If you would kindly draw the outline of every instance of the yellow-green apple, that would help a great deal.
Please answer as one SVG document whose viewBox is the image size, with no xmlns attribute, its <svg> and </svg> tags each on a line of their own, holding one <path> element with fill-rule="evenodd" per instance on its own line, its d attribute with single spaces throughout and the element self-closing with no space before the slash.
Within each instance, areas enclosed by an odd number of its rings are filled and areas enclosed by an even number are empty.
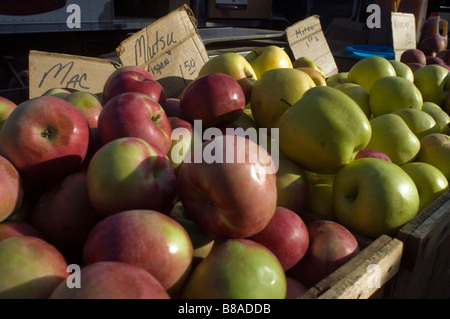
<svg viewBox="0 0 450 319">
<path fill-rule="evenodd" d="M 426 56 L 424 52 L 419 49 L 415 48 L 411 49 L 409 49 L 403 52 L 400 57 L 400 61 L 406 64 L 411 63 L 418 63 L 422 65 L 426 65 Z"/>
<path fill-rule="evenodd" d="M 53 96 L 61 98 L 65 98 L 73 92 L 73 91 L 66 88 L 53 88 L 49 89 L 42 94 L 44 96 Z"/>
<path fill-rule="evenodd" d="M 432 102 L 442 106 L 443 98 L 443 93 L 442 84 L 449 71 L 445 68 L 439 65 L 433 64 L 435 65 L 427 65 L 415 71 L 414 72 L 414 83 L 420 91 L 422 95 L 424 102 Z"/>
<path fill-rule="evenodd" d="M 284 156 L 280 155 L 278 169 L 276 173 L 277 181 L 276 179 L 277 191 L 277 205 L 291 210 L 299 214 L 306 206 L 309 195 L 309 186 L 305 171 L 297 164 L 285 158 Z"/>
<path fill-rule="evenodd" d="M 124 210 L 135 209 L 153 209 L 163 212 L 168 212 L 172 209 L 177 195 L 176 188 L 176 176 L 167 157 L 156 147 L 139 138 L 133 137 L 126 137 L 117 139 L 106 144 L 100 148 L 91 160 L 87 170 L 87 187 L 89 199 L 97 212 L 104 217 Z"/>
<path fill-rule="evenodd" d="M 12 163 L 23 177 L 40 182 L 49 182 L 63 177 L 79 168 L 87 153 L 89 141 L 89 126 L 82 113 L 70 103 L 60 98 L 51 96 L 41 96 L 21 102 L 13 111 L 5 122 L 0 132 L 0 153 Z"/>
<path fill-rule="evenodd" d="M 7 238 L 17 236 L 33 236 L 42 238 L 42 236 L 39 232 L 33 225 L 28 222 L 24 221 L 9 220 L 5 220 L 0 223 L 0 241 Z"/>
<path fill-rule="evenodd" d="M 195 120 L 202 120 L 202 125 L 204 129 L 229 124 L 238 119 L 245 109 L 246 101 L 244 92 L 238 82 L 232 77 L 224 73 L 215 72 L 197 78 L 188 85 L 183 91 L 180 98 L 180 107 L 182 118 L 192 123 Z"/>
<path fill-rule="evenodd" d="M 422 94 L 412 81 L 396 76 L 385 76 L 374 81 L 369 94 L 369 107 L 374 117 L 380 116 L 380 115 L 392 112 L 399 109 L 409 108 L 414 109 L 421 109 L 423 102 Z"/>
<path fill-rule="evenodd" d="M 436 122 L 432 116 L 425 112 L 420 109 L 405 108 L 399 109 L 391 112 L 400 116 L 405 122 L 411 130 L 417 137 L 419 140 L 424 136 L 428 135 L 428 134 L 440 132 L 439 128 Z"/>
<path fill-rule="evenodd" d="M 127 210 L 107 217 L 103 219 L 93 227 L 85 243 L 83 251 L 83 262 L 87 265 L 102 261 L 115 261 L 128 263 L 144 268 L 157 279 L 168 293 L 172 296 L 181 289 L 191 268 L 193 256 L 193 246 L 188 234 L 184 228 L 174 219 L 160 212 L 152 210 Z"/>
<path fill-rule="evenodd" d="M 372 85 L 377 79 L 388 76 L 396 76 L 395 68 L 393 66 L 387 59 L 379 56 L 370 56 L 357 61 L 348 71 L 347 82 L 350 82 L 358 84 L 365 88 L 370 94 L 370 92 Z"/>
<path fill-rule="evenodd" d="M 293 68 L 307 67 L 312 68 L 316 70 L 321 73 L 324 78 L 326 78 L 326 75 L 324 71 L 315 61 L 310 58 L 303 56 L 304 57 L 300 57 L 294 60 L 292 63 Z"/>
<path fill-rule="evenodd" d="M 275 211 L 277 203 L 276 170 L 274 160 L 266 150 L 250 139 L 239 135 L 219 135 L 212 140 L 206 141 L 199 147 L 195 148 L 190 157 L 185 159 L 178 172 L 178 177 L 177 181 L 179 197 L 189 217 L 196 222 L 200 229 L 216 238 L 243 238 L 251 236 L 262 230 L 271 219 Z"/>
<path fill-rule="evenodd" d="M 9 116 L 12 111 L 16 108 L 17 104 L 12 101 L 11 100 L 4 97 L 0 96 L 0 130 L 3 125 L 3 124 Z"/>
<path fill-rule="evenodd" d="M 101 144 L 103 145 L 116 139 L 126 137 L 135 137 L 140 138 L 160 149 L 162 153 L 167 154 L 171 146 L 171 136 L 172 130 L 168 118 L 160 104 L 155 100 L 144 94 L 136 92 L 126 92 L 118 95 L 110 99 L 103 107 L 98 119 L 98 133 Z"/>
<path fill-rule="evenodd" d="M 372 135 L 368 143 L 365 148 L 378 150 L 386 154 L 394 164 L 400 165 L 414 160 L 419 152 L 420 146 L 420 141 L 415 134 L 411 130 L 403 119 L 399 115 L 392 113 L 386 113 L 370 120 L 370 124 L 372 129 Z"/>
<path fill-rule="evenodd" d="M 190 152 L 193 145 L 194 136 L 193 125 L 189 122 L 177 117 L 169 117 L 168 119 L 171 126 L 172 131 L 171 138 L 171 145 L 170 149 L 167 154 L 170 163 L 175 172 L 178 173 L 179 168 L 187 155 Z"/>
<path fill-rule="evenodd" d="M 366 148 L 361 150 L 356 154 L 355 159 L 362 158 L 370 157 L 377 158 L 385 160 L 389 162 L 392 162 L 388 155 L 387 156 L 384 152 L 374 149 L 368 149 Z"/>
<path fill-rule="evenodd" d="M 308 289 L 305 285 L 298 280 L 293 278 L 289 276 L 286 276 L 287 290 L 285 299 L 297 299 L 303 295 Z"/>
<path fill-rule="evenodd" d="M 4 221 L 21 207 L 23 202 L 24 194 L 24 190 L 21 177 L 19 173 L 12 163 L 7 159 L 0 155 L 0 181 L 1 179 L 0 188 L 0 222 Z"/>
<path fill-rule="evenodd" d="M 286 51 L 282 48 L 276 45 L 267 45 L 269 46 L 260 47 L 253 50 L 244 56 L 246 60 L 250 63 L 255 73 L 257 78 L 259 78 L 267 71 L 272 69 L 281 68 L 294 68 L 290 57 Z"/>
<path fill-rule="evenodd" d="M 335 88 L 340 90 L 345 93 L 353 99 L 360 107 L 363 111 L 369 120 L 370 119 L 372 114 L 369 104 L 369 93 L 362 86 L 355 83 L 346 82 L 348 83 L 344 83 L 336 85 Z"/>
<path fill-rule="evenodd" d="M 62 282 L 65 282 L 68 275 L 67 268 L 67 263 L 62 254 L 53 246 L 39 237 L 31 236 L 14 236 L 0 241 L 0 279 L 0 299 L 47 299 L 55 288 Z"/>
<path fill-rule="evenodd" d="M 67 261 L 79 264 L 82 260 L 82 249 L 85 241 L 91 229 L 102 218 L 95 210 L 90 202 L 87 191 L 86 172 L 78 172 L 69 175 L 59 182 L 44 192 L 37 201 L 32 211 L 30 223 L 42 234 L 43 238 L 58 249 L 65 257 Z"/>
<path fill-rule="evenodd" d="M 304 257 L 286 273 L 287 275 L 298 280 L 309 288 L 313 286 L 358 254 L 360 250 L 358 242 L 352 233 L 345 227 L 337 222 L 326 220 L 317 220 L 308 224 L 307 228 L 310 240 L 310 245 Z"/>
<path fill-rule="evenodd" d="M 334 83 L 333 87 L 339 84 L 345 83 L 347 82 L 348 72 L 341 71 L 336 74 L 332 75 L 327 78 L 326 77 L 327 84 L 332 83 Z"/>
<path fill-rule="evenodd" d="M 258 127 L 267 128 L 273 128 L 277 127 L 277 122 L 280 116 L 295 103 L 302 98 L 303 94 L 311 88 L 316 86 L 313 80 L 304 72 L 300 70 L 284 68 L 285 69 L 274 69 L 267 72 L 255 82 L 252 92 L 250 103 L 253 117 Z"/>
<path fill-rule="evenodd" d="M 417 188 L 412 178 L 398 165 L 378 158 L 361 158 L 355 160 L 339 170 L 335 176 L 333 187 L 333 204 L 337 221 L 346 227 L 368 237 L 375 238 L 383 234 L 391 236 L 396 234 L 399 228 L 408 222 L 418 213 L 420 200 Z"/>
<path fill-rule="evenodd" d="M 309 246 L 309 236 L 307 228 L 302 218 L 296 213 L 291 210 L 284 207 L 278 206 L 272 218 L 263 230 L 256 234 L 247 238 L 261 244 L 267 248 L 277 257 L 285 271 L 291 268 L 305 256 Z"/>
<path fill-rule="evenodd" d="M 167 117 L 177 117 L 181 118 L 182 117 L 180 105 L 180 98 L 172 98 L 168 97 L 167 99 L 166 97 L 166 102 L 164 108 L 165 114 L 166 112 Z"/>
<path fill-rule="evenodd" d="M 80 270 L 80 287 L 71 287 L 65 282 L 60 283 L 50 295 L 49 299 L 126 299 L 171 299 L 167 292 L 156 278 L 143 268 L 127 263 L 115 261 L 103 261 L 84 266 Z"/>
<path fill-rule="evenodd" d="M 307 90 L 302 98 L 280 116 L 278 123 L 279 131 L 279 142 L 280 150 L 287 158 L 296 163 L 306 170 L 319 173 L 332 174 L 355 158 L 356 153 L 367 145 L 371 136 L 371 128 L 369 120 L 357 103 L 350 97 L 338 89 L 326 86 L 319 86 Z"/>
<path fill-rule="evenodd" d="M 249 62 L 240 54 L 233 52 L 226 52 L 213 57 L 206 61 L 200 69 L 198 75 L 198 77 L 211 73 L 224 73 L 235 79 L 239 84 L 243 90 L 246 98 L 246 105 L 250 100 L 251 93 L 254 82 L 258 79 L 255 72 Z"/>
<path fill-rule="evenodd" d="M 103 104 L 107 103 L 112 98 L 120 94 L 130 92 L 136 92 L 144 94 L 155 100 L 163 107 L 165 106 L 166 95 L 161 84 L 156 80 L 143 68 L 136 66 L 123 66 L 112 73 L 105 82 L 103 88 Z"/>
<path fill-rule="evenodd" d="M 286 277 L 282 267 L 276 256 L 267 247 L 248 239 L 228 239 L 215 245 L 208 256 L 200 262 L 189 277 L 183 289 L 182 294 L 182 299 L 284 299 L 286 295 Z"/>
<path fill-rule="evenodd" d="M 332 202 L 332 191 L 334 179 L 334 175 L 330 174 L 320 174 L 306 171 L 306 174 L 309 188 L 307 201 L 306 204 L 306 209 L 311 212 L 323 217 L 327 219 L 333 220 L 335 219 L 333 207 Z"/>
<path fill-rule="evenodd" d="M 446 177 L 450 182 L 450 165 L 448 165 L 450 158 L 450 135 L 445 134 L 441 133 L 435 133 L 427 135 L 420 140 L 420 150 L 415 161 L 428 163 L 434 166 L 440 170 Z"/>
<path fill-rule="evenodd" d="M 435 103 L 431 102 L 424 102 L 424 103 L 421 110 L 427 113 L 432 116 L 436 123 L 440 132 L 442 129 L 450 123 L 450 117 L 448 113 L 443 110 L 440 106 Z"/>
<path fill-rule="evenodd" d="M 414 74 L 411 68 L 406 64 L 400 61 L 394 60 L 389 60 L 389 61 L 393 66 L 395 70 L 396 74 L 396 76 L 407 79 L 408 80 L 412 82 L 414 82 Z"/>
<path fill-rule="evenodd" d="M 299 67 L 295 69 L 297 69 L 302 71 L 308 74 L 314 82 L 316 86 L 326 86 L 327 84 L 325 77 L 317 70 L 310 67 Z"/>
<path fill-rule="evenodd" d="M 419 206 L 419 211 L 421 211 L 433 202 L 449 188 L 449 184 L 447 179 L 443 173 L 437 168 L 429 163 L 421 162 L 410 162 L 400 166 L 413 180 L 418 190 L 420 203 Z"/>
</svg>

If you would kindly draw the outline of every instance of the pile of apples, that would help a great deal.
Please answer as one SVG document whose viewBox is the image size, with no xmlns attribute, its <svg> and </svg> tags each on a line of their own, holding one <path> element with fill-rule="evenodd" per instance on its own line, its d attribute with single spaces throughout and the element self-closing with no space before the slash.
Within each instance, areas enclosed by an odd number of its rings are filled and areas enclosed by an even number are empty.
<svg viewBox="0 0 450 319">
<path fill-rule="evenodd" d="M 110 75 L 101 94 L 57 88 L 17 105 L 3 98 L 0 105 L 0 298 L 142 298 L 165 299 L 172 298 L 269 299 L 298 298 L 309 288 L 359 253 L 361 247 L 357 236 L 375 238 L 383 234 L 394 235 L 397 230 L 448 189 L 450 146 L 449 127 L 450 118 L 442 107 L 448 90 L 447 69 L 431 65 L 414 72 L 404 63 L 373 57 L 362 59 L 350 70 L 327 78 L 320 67 L 306 57 L 293 61 L 283 49 L 274 45 L 256 49 L 246 56 L 235 53 L 224 53 L 210 59 L 178 97 L 166 97 L 163 87 L 144 69 L 134 66 L 123 66 Z"/>
</svg>

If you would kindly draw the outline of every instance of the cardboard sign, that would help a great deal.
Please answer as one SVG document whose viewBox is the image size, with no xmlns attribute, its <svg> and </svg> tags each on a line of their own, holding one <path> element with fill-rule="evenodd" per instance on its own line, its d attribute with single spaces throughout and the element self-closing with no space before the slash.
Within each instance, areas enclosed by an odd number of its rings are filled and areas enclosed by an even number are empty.
<svg viewBox="0 0 450 319">
<path fill-rule="evenodd" d="M 194 15 L 190 8 L 186 4 L 178 9 L 159 19 L 145 28 L 140 30 L 122 42 L 116 49 L 118 57 L 123 65 L 135 65 L 146 68 L 152 75 L 163 87 L 167 97 L 177 97 L 190 81 L 196 78 L 200 69 L 209 58 L 208 54 L 202 40 L 197 31 Z"/>
<path fill-rule="evenodd" d="M 287 40 L 292 51 L 295 59 L 302 57 L 307 57 L 314 61 L 319 66 L 323 69 L 327 77 L 338 73 L 338 69 L 335 61 L 321 27 L 320 19 L 318 15 L 314 15 L 294 24 L 286 29 Z"/>
<path fill-rule="evenodd" d="M 41 95 L 50 89 L 57 88 L 66 88 L 89 92 L 96 94 L 103 92 L 103 86 L 108 76 L 121 65 L 116 62 L 98 58 L 86 57 L 66 54 L 52 53 L 37 51 L 30 51 L 29 56 L 29 97 L 33 98 Z"/>
<path fill-rule="evenodd" d="M 392 35 L 394 52 L 395 56 L 395 60 L 400 60 L 400 57 L 403 52 L 409 49 L 416 49 L 416 31 L 415 18 L 414 14 L 409 13 L 391 12 L 392 30 Z"/>
</svg>

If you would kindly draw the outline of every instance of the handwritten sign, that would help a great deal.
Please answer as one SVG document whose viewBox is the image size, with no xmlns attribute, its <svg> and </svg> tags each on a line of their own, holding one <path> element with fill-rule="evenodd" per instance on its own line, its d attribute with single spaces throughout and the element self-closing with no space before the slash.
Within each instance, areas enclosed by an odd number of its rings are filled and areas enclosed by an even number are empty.
<svg viewBox="0 0 450 319">
<path fill-rule="evenodd" d="M 392 12 L 391 15 L 392 30 L 393 46 L 396 60 L 400 60 L 400 57 L 403 52 L 407 50 L 416 48 L 416 31 L 415 18 L 414 14 L 397 12 Z"/>
<path fill-rule="evenodd" d="M 90 92 L 96 94 L 101 93 L 105 82 L 109 75 L 121 65 L 116 62 L 98 58 L 85 57 L 81 56 L 37 51 L 32 50 L 29 54 L 29 97 L 33 98 L 41 95 L 50 89 L 57 88 L 66 88 Z"/>
<path fill-rule="evenodd" d="M 338 69 L 335 61 L 321 27 L 320 19 L 318 15 L 313 15 L 290 26 L 286 30 L 287 39 L 295 59 L 302 57 L 307 57 L 314 61 L 319 66 L 323 69 L 327 77 L 338 73 Z"/>
<path fill-rule="evenodd" d="M 152 74 L 154 78 L 160 82 L 164 89 L 167 97 L 177 97 L 190 81 L 196 78 L 200 69 L 209 58 L 203 42 L 197 31 L 196 24 L 193 13 L 187 5 L 183 6 L 171 12 L 167 15 L 151 24 L 145 28 L 140 30 L 122 42 L 116 49 L 118 57 L 123 65 L 137 65 L 145 68 Z"/>
</svg>

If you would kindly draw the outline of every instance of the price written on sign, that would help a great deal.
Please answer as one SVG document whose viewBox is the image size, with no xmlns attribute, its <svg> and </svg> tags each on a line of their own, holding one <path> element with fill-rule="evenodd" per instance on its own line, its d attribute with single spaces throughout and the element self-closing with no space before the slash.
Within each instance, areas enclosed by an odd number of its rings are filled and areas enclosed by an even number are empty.
<svg viewBox="0 0 450 319">
<path fill-rule="evenodd" d="M 414 14 L 396 12 L 392 12 L 391 15 L 392 35 L 393 43 L 393 47 L 395 55 L 395 59 L 399 60 L 402 53 L 407 50 L 416 48 L 416 33 L 415 18 Z"/>
</svg>

